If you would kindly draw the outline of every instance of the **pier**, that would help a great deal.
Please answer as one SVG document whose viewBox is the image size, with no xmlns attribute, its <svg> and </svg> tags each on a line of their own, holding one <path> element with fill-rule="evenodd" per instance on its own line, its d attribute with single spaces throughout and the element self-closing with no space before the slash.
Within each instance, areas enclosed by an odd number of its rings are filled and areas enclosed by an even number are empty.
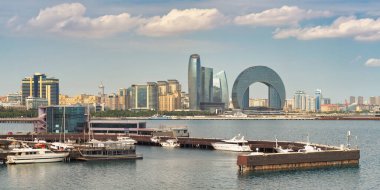
<svg viewBox="0 0 380 190">
<path fill-rule="evenodd" d="M 302 148 L 308 143 L 302 142 L 293 142 L 283 141 L 277 142 L 280 147 L 294 149 L 294 152 L 282 153 L 276 153 L 274 147 L 276 146 L 276 142 L 272 141 L 257 141 L 249 140 L 248 144 L 252 150 L 257 151 L 250 153 L 242 153 L 237 156 L 237 164 L 240 172 L 253 171 L 286 170 L 308 168 L 314 168 L 334 166 L 359 165 L 360 153 L 360 149 L 348 149 L 348 148 L 316 144 L 310 144 L 321 151 L 311 152 L 296 152 Z M 178 142 L 181 148 L 207 149 L 212 150 L 213 148 L 211 143 L 222 142 L 223 139 L 211 138 L 178 137 Z M 58 134 L 40 134 L 36 135 L 30 134 L 25 135 L 0 135 L 0 143 L 4 144 L 3 142 L 7 137 L 11 137 L 17 140 L 33 143 L 34 137 L 49 142 L 56 142 L 63 139 L 62 135 Z M 133 139 L 137 141 L 139 145 L 152 146 L 159 146 L 159 144 L 151 141 L 151 135 L 128 135 Z M 89 139 L 87 135 L 76 133 L 66 134 L 66 140 L 74 141 L 79 144 L 84 142 Z M 94 134 L 91 138 L 104 141 L 109 140 L 116 140 L 119 135 L 113 134 Z M 67 160 L 78 158 L 78 150 L 74 150 L 70 154 L 70 158 Z M 158 138 L 162 141 L 173 138 L 168 136 L 161 136 Z M 0 154 L 0 160 L 4 161 L 6 157 L 6 153 L 2 152 Z M 255 153 L 260 151 L 260 154 Z"/>
</svg>

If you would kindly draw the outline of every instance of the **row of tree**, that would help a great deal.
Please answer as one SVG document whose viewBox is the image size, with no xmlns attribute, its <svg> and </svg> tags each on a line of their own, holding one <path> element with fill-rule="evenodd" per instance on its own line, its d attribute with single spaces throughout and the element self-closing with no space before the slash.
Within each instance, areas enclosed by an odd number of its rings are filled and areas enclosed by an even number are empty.
<svg viewBox="0 0 380 190">
<path fill-rule="evenodd" d="M 8 118 L 25 117 L 30 118 L 37 117 L 38 115 L 38 111 L 36 110 L 21 110 L 9 108 L 0 107 L 0 118 Z"/>
<path fill-rule="evenodd" d="M 91 116 L 96 117 L 151 117 L 155 115 L 164 116 L 200 116 L 211 115 L 215 115 L 215 114 L 205 111 L 158 111 L 160 112 L 147 110 L 142 111 L 116 110 L 107 110 L 109 111 L 97 112 L 91 113 Z"/>
</svg>

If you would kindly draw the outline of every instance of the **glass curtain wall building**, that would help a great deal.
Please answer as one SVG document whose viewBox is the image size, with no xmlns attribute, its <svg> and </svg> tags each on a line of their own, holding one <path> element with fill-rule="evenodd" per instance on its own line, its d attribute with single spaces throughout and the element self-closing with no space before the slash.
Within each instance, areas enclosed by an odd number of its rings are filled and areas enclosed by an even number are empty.
<svg viewBox="0 0 380 190">
<path fill-rule="evenodd" d="M 157 110 L 158 106 L 158 94 L 157 83 L 153 82 L 149 82 L 145 85 L 132 85 L 131 89 L 132 93 L 131 104 L 131 109 L 140 110 L 142 109 L 147 110 Z"/>
<path fill-rule="evenodd" d="M 213 68 L 201 67 L 201 87 L 202 85 L 201 92 L 201 98 L 200 102 L 212 102 L 213 96 Z"/>
<path fill-rule="evenodd" d="M 47 78 L 45 74 L 37 73 L 36 73 L 31 77 L 27 77 L 22 80 L 22 87 L 21 87 L 23 102 L 25 102 L 25 99 L 28 97 L 43 98 L 48 100 L 48 105 L 59 105 L 59 79 L 51 78 Z"/>
<path fill-rule="evenodd" d="M 217 73 L 216 73 L 213 78 L 214 89 L 213 96 L 213 102 L 221 102 L 225 104 L 225 108 L 227 109 L 229 104 L 229 93 L 227 80 L 225 71 L 221 71 Z"/>
<path fill-rule="evenodd" d="M 199 109 L 201 94 L 201 68 L 200 57 L 198 54 L 194 54 L 190 56 L 188 68 L 188 78 L 189 98 L 189 109 L 192 110 L 197 110 Z"/>
<path fill-rule="evenodd" d="M 320 112 L 321 110 L 321 109 L 322 93 L 320 89 L 316 89 L 315 94 L 315 110 L 316 112 Z"/>
<path fill-rule="evenodd" d="M 87 119 L 85 113 L 85 108 L 82 106 L 50 106 L 46 107 L 39 107 L 39 117 L 43 119 L 46 123 L 46 129 L 48 133 L 58 133 L 65 132 L 82 132 L 87 123 Z"/>
</svg>

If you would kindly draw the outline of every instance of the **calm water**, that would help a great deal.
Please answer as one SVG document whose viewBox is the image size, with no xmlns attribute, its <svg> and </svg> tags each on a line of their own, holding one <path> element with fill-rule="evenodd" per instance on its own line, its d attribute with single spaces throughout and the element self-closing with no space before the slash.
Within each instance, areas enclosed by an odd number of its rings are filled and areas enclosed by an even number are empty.
<svg viewBox="0 0 380 190">
<path fill-rule="evenodd" d="M 171 150 L 158 147 L 138 146 L 137 151 L 144 154 L 144 160 L 126 161 L 58 163 L 44 164 L 14 165 L 8 166 L 0 165 L 0 189 L 134 189 L 380 189 L 380 150 L 379 146 L 380 122 L 372 121 L 148 121 L 148 127 L 157 127 L 161 125 L 172 126 L 187 125 L 193 137 L 212 137 L 229 138 L 239 133 L 253 140 L 273 140 L 276 134 L 279 140 L 305 141 L 308 133 L 312 142 L 334 145 L 345 144 L 345 134 L 349 129 L 353 135 L 358 135 L 358 144 L 361 150 L 360 166 L 352 168 L 338 168 L 292 171 L 270 172 L 252 172 L 245 174 L 239 174 L 236 164 L 237 153 L 191 149 L 177 149 Z M 352 144 L 357 144 L 354 140 Z"/>
</svg>

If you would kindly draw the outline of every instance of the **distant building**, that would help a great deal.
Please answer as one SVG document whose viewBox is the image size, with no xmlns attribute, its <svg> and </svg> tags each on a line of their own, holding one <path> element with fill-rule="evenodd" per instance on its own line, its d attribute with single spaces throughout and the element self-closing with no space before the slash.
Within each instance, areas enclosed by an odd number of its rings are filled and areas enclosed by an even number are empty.
<svg viewBox="0 0 380 190">
<path fill-rule="evenodd" d="M 145 85 L 136 85 L 136 84 L 131 86 L 131 94 L 132 92 L 131 101 L 131 109 L 136 110 L 157 110 L 158 108 L 158 94 L 157 83 L 153 82 L 149 82 Z"/>
<path fill-rule="evenodd" d="M 324 104 L 322 105 L 321 106 L 321 112 L 336 112 L 340 110 L 339 106 L 335 104 Z"/>
<path fill-rule="evenodd" d="M 118 92 L 118 109 L 121 110 L 127 110 L 128 108 L 128 89 L 124 88 L 120 88 Z"/>
<path fill-rule="evenodd" d="M 376 97 L 375 96 L 371 96 L 369 99 L 369 105 L 377 105 L 376 102 Z"/>
<path fill-rule="evenodd" d="M 47 78 L 45 74 L 37 73 L 36 73 L 31 77 L 27 77 L 22 80 L 22 88 L 21 86 L 22 96 L 23 100 L 24 100 L 28 97 L 42 98 L 47 100 L 48 101 L 48 105 L 59 105 L 59 79 L 51 78 Z"/>
<path fill-rule="evenodd" d="M 189 101 L 189 94 L 185 93 L 186 92 L 181 92 L 181 108 L 179 109 L 189 109 L 189 104 L 190 106 Z"/>
<path fill-rule="evenodd" d="M 50 106 L 46 107 L 39 107 L 39 118 L 41 118 L 45 121 L 46 125 L 46 131 L 49 133 L 60 133 L 64 132 L 68 133 L 75 132 L 81 132 L 85 129 L 87 122 L 85 107 L 81 106 Z"/>
<path fill-rule="evenodd" d="M 198 110 L 199 108 L 200 101 L 201 97 L 201 69 L 200 56 L 196 54 L 194 54 L 190 56 L 188 68 L 188 74 L 189 102 L 189 109 L 194 110 Z"/>
<path fill-rule="evenodd" d="M 221 71 L 215 74 L 214 73 L 213 82 L 213 102 L 220 102 L 225 103 L 225 108 L 227 109 L 229 105 L 229 93 L 227 80 L 225 71 Z"/>
<path fill-rule="evenodd" d="M 23 104 L 23 101 L 22 94 L 18 93 L 10 93 L 12 94 L 8 94 L 7 97 L 7 102 L 10 103 L 21 104 L 19 105 Z"/>
<path fill-rule="evenodd" d="M 28 110 L 32 109 L 36 109 L 42 106 L 48 106 L 49 104 L 47 99 L 36 97 L 27 97 L 25 101 L 26 109 Z"/>
<path fill-rule="evenodd" d="M 316 98 L 312 96 L 306 95 L 306 107 L 304 111 L 309 112 L 317 112 L 316 104 L 317 102 Z"/>
<path fill-rule="evenodd" d="M 108 110 L 119 110 L 119 96 L 117 94 L 113 93 L 106 95 L 105 98 L 105 109 Z"/>
<path fill-rule="evenodd" d="M 306 109 L 306 93 L 303 91 L 296 91 L 294 97 L 294 111 L 305 111 Z"/>
<path fill-rule="evenodd" d="M 363 96 L 358 96 L 357 103 L 359 105 L 364 105 L 364 100 Z"/>
<path fill-rule="evenodd" d="M 214 75 L 213 68 L 201 67 L 200 55 L 194 54 L 190 56 L 188 68 L 188 77 L 189 99 L 189 110 L 199 110 L 201 102 L 206 103 L 201 107 L 206 108 L 207 103 L 224 103 L 226 109 L 228 108 L 229 102 L 228 88 L 225 74 L 224 70 Z M 208 104 L 213 105 L 215 104 Z"/>
<path fill-rule="evenodd" d="M 268 107 L 268 99 L 259 98 L 257 99 L 249 99 L 249 107 Z"/>
<path fill-rule="evenodd" d="M 323 98 L 323 102 L 322 105 L 325 104 L 331 104 L 331 99 L 329 98 Z"/>
<path fill-rule="evenodd" d="M 201 67 L 201 101 L 199 102 L 212 102 L 213 96 L 213 68 Z"/>
<path fill-rule="evenodd" d="M 376 99 L 376 105 L 380 105 L 380 96 L 377 96 Z"/>
<path fill-rule="evenodd" d="M 322 93 L 321 89 L 316 89 L 315 92 L 315 112 L 320 112 L 323 96 L 322 98 Z"/>
<path fill-rule="evenodd" d="M 284 109 L 284 111 L 290 112 L 293 111 L 294 107 L 294 101 L 296 100 L 292 99 L 286 99 Z"/>
<path fill-rule="evenodd" d="M 93 95 L 82 94 L 75 96 L 71 97 L 67 95 L 60 94 L 59 97 L 59 101 L 60 105 L 74 105 L 78 104 L 85 105 L 90 105 L 99 104 L 100 102 L 100 97 Z"/>
<path fill-rule="evenodd" d="M 349 103 L 350 105 L 356 103 L 356 99 L 355 96 L 350 96 L 349 101 Z"/>
<path fill-rule="evenodd" d="M 177 80 L 169 80 L 167 81 L 159 81 L 157 82 L 158 92 L 158 110 L 163 111 L 173 111 L 179 109 L 181 109 L 181 86 Z"/>
</svg>

